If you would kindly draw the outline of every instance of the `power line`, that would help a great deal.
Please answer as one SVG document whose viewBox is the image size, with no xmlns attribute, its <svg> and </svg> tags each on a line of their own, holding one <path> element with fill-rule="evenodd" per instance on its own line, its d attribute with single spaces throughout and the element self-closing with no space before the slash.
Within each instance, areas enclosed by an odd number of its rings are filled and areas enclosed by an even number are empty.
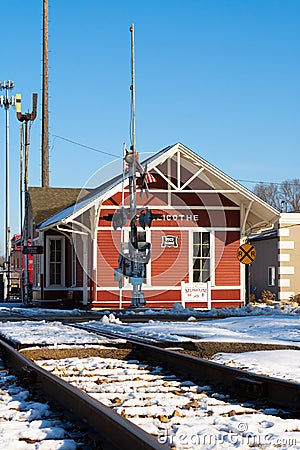
<svg viewBox="0 0 300 450">
<path fill-rule="evenodd" d="M 236 179 L 236 181 L 241 182 L 247 183 L 260 184 L 267 184 L 280 185 L 283 183 L 281 182 L 275 182 L 261 181 L 245 180 Z"/>
<path fill-rule="evenodd" d="M 75 141 L 61 136 L 60 135 L 52 134 L 55 138 L 57 138 L 61 139 L 65 141 L 76 145 L 90 150 L 116 158 L 120 159 L 120 155 L 118 155 L 98 149 L 95 148 Z M 283 182 L 275 182 L 252 180 L 246 180 L 236 179 L 235 181 L 243 183 L 262 184 L 271 184 L 280 186 Z"/>
<path fill-rule="evenodd" d="M 85 145 L 61 136 L 59 135 L 53 134 L 51 135 L 55 137 L 61 139 L 65 141 L 79 146 L 93 151 L 111 156 L 115 158 L 120 158 L 120 155 L 113 154 L 108 152 L 97 149 L 96 148 Z"/>
</svg>

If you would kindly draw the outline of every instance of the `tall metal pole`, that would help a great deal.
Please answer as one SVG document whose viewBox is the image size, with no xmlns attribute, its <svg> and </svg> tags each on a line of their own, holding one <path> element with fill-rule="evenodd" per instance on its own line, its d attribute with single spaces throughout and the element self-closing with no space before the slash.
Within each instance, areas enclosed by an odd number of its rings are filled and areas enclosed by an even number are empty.
<svg viewBox="0 0 300 450">
<path fill-rule="evenodd" d="M 25 120 L 25 156 L 24 179 L 25 201 L 25 215 L 23 235 L 24 235 L 24 248 L 28 248 L 28 166 L 29 144 L 28 121 L 29 120 Z M 29 302 L 29 269 L 28 252 L 24 256 L 24 292 L 23 299 L 26 304 Z"/>
<path fill-rule="evenodd" d="M 136 130 L 135 85 L 135 62 L 134 39 L 134 25 L 132 24 L 130 28 L 131 36 L 131 83 L 130 87 L 131 91 L 131 133 L 130 138 L 131 142 L 130 151 L 126 150 L 126 154 L 124 158 L 128 166 L 129 180 L 130 208 L 130 237 L 129 242 L 121 243 L 121 253 L 118 262 L 118 268 L 114 269 L 115 281 L 118 281 L 120 289 L 122 289 L 122 276 L 129 277 L 131 283 L 133 287 L 131 303 L 130 307 L 135 308 L 147 305 L 145 296 L 142 290 L 143 279 L 145 278 L 145 267 L 151 257 L 151 243 L 147 242 L 140 243 L 138 239 L 137 221 L 145 230 L 145 225 L 151 226 L 152 214 L 150 211 L 144 212 L 139 208 L 137 208 L 136 195 L 136 168 L 140 172 L 142 180 L 141 183 L 141 192 L 144 187 L 144 178 L 147 172 L 142 169 L 138 161 L 138 154 L 136 150 Z M 123 207 L 124 195 L 122 188 L 122 210 L 117 211 L 112 219 L 114 229 L 121 228 L 126 224 L 126 214 Z M 111 220 L 108 216 L 107 220 Z"/>
<path fill-rule="evenodd" d="M 49 187 L 49 126 L 48 119 L 49 121 L 48 100 L 48 77 L 49 79 L 48 70 L 48 0 L 43 0 L 43 63 L 42 86 L 42 187 Z"/>
<path fill-rule="evenodd" d="M 130 172 L 129 180 L 130 200 L 130 225 L 131 233 L 130 244 L 131 274 L 131 283 L 133 287 L 132 296 L 131 307 L 145 306 L 145 298 L 141 289 L 142 285 L 141 266 L 141 262 L 139 257 L 137 224 L 136 189 L 136 170 L 137 162 L 136 139 L 136 119 L 135 92 L 135 53 L 134 42 L 134 25 L 132 24 L 130 28 L 131 36 L 131 110 L 131 131 L 132 131 L 130 152 L 131 164 L 129 164 Z"/>
<path fill-rule="evenodd" d="M 6 87 L 6 100 L 5 104 L 6 114 L 6 251 L 5 255 L 7 264 L 7 285 L 6 300 L 10 299 L 9 298 L 10 292 L 10 253 L 11 249 L 10 232 L 10 166 L 9 143 L 9 112 L 8 91 L 8 87 Z"/>
<path fill-rule="evenodd" d="M 20 251 L 20 295 L 22 303 L 23 301 L 23 295 L 22 276 L 22 272 L 23 250 L 23 126 L 24 125 L 20 124 L 20 153 L 19 151 L 20 159 L 20 165 L 19 172 L 20 170 L 19 179 L 19 183 L 20 205 L 20 234 L 21 238 Z M 17 98 L 16 103 L 18 100 Z"/>
<path fill-rule="evenodd" d="M 137 240 L 136 217 L 136 159 L 137 155 L 136 148 L 136 117 L 135 94 L 135 66 L 134 43 L 134 25 L 132 24 L 130 28 L 131 36 L 131 98 L 131 120 L 132 134 L 131 138 L 132 144 L 130 149 L 132 153 L 132 163 L 130 166 L 131 171 L 130 172 L 130 208 L 131 230 L 131 241 L 134 247 L 137 248 Z"/>
<path fill-rule="evenodd" d="M 32 112 L 30 113 L 22 114 L 21 109 L 21 96 L 19 93 L 17 96 L 17 117 L 20 122 L 25 122 L 25 146 L 24 169 L 24 180 L 25 202 L 25 215 L 24 226 L 22 234 L 22 239 L 24 250 L 26 247 L 26 252 L 24 252 L 24 293 L 23 297 L 24 303 L 28 303 L 30 300 L 29 284 L 30 286 L 29 272 L 28 249 L 28 205 L 29 201 L 28 188 L 28 172 L 29 150 L 29 121 L 33 122 L 35 120 L 37 112 L 37 94 L 34 92 L 32 101 L 33 105 Z M 22 135 L 21 140 L 22 142 Z"/>
<path fill-rule="evenodd" d="M 10 253 L 11 249 L 10 232 L 11 234 L 10 225 L 10 166 L 9 143 L 9 109 L 11 105 L 14 105 L 14 97 L 9 98 L 9 90 L 13 89 L 14 85 L 13 81 L 8 81 L 0 82 L 0 88 L 5 90 L 5 94 L 4 98 L 1 98 L 1 106 L 4 106 L 6 111 L 6 177 L 5 175 L 6 183 L 6 201 L 5 227 L 6 233 L 6 249 L 5 253 L 6 267 L 6 273 L 4 289 L 4 296 L 5 300 L 9 300 L 10 290 Z"/>
</svg>

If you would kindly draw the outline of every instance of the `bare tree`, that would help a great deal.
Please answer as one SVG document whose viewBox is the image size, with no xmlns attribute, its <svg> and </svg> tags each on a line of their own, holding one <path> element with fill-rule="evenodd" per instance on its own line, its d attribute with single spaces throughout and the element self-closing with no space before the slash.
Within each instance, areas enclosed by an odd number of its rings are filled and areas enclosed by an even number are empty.
<svg viewBox="0 0 300 450">
<path fill-rule="evenodd" d="M 277 209 L 283 212 L 289 212 L 300 211 L 300 179 L 293 179 L 291 180 L 284 180 L 281 184 L 269 183 L 265 183 L 261 182 L 255 185 L 253 192 L 259 197 L 267 203 Z"/>
<path fill-rule="evenodd" d="M 263 182 L 256 184 L 253 190 L 254 193 L 268 204 L 277 209 L 280 210 L 281 206 L 281 200 L 280 196 L 279 185 L 272 183 L 261 183 Z"/>
<path fill-rule="evenodd" d="M 298 179 L 294 179 L 292 180 L 287 180 L 282 182 L 280 186 L 280 189 L 283 201 L 286 202 L 288 212 L 292 212 L 299 211 L 300 209 L 300 180 Z"/>
</svg>

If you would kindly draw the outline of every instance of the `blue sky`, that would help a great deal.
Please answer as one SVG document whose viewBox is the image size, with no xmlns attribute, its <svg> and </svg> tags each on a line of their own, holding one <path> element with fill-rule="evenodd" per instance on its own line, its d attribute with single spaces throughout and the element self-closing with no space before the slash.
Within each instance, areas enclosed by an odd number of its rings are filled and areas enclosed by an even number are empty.
<svg viewBox="0 0 300 450">
<path fill-rule="evenodd" d="M 84 0 L 49 0 L 50 180 L 50 186 L 84 186 L 96 170 L 114 161 L 111 157 L 74 144 L 55 136 L 59 136 L 99 150 L 121 156 L 123 142 L 129 142 L 130 90 L 130 24 L 135 23 L 137 150 L 142 153 L 156 151 L 178 140 L 236 180 L 280 181 L 299 177 L 300 153 L 300 72 L 300 2 L 296 0 L 139 0 Z M 0 81 L 11 79 L 16 83 L 13 94 L 22 93 L 22 112 L 31 110 L 32 92 L 39 93 L 38 117 L 31 128 L 29 178 L 29 185 L 37 186 L 41 185 L 41 107 L 42 0 L 10 0 L 4 15 L 7 26 L 1 26 L 1 52 Z M 10 113 L 11 205 L 11 221 L 12 233 L 18 232 L 19 223 L 19 125 L 15 112 L 11 107 Z M 3 107 L 0 111 L 0 147 L 1 193 L 0 254 L 3 253 L 4 219 L 5 115 Z M 250 189 L 254 184 L 245 184 Z"/>
</svg>

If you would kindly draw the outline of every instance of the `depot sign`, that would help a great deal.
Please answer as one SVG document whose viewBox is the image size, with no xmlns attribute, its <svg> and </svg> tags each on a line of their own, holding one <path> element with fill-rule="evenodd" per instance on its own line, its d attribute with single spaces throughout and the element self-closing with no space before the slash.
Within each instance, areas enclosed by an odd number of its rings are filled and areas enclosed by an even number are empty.
<svg viewBox="0 0 300 450">
<path fill-rule="evenodd" d="M 198 222 L 199 218 L 199 216 L 198 214 L 192 215 L 194 214 L 162 214 L 162 218 L 156 220 L 175 221 L 189 221 Z"/>
<path fill-rule="evenodd" d="M 182 305 L 185 306 L 185 303 L 196 302 L 203 302 L 207 304 L 207 308 L 210 309 L 211 307 L 211 301 L 210 284 L 209 282 L 203 283 L 189 283 L 181 282 L 181 295 Z"/>
</svg>

